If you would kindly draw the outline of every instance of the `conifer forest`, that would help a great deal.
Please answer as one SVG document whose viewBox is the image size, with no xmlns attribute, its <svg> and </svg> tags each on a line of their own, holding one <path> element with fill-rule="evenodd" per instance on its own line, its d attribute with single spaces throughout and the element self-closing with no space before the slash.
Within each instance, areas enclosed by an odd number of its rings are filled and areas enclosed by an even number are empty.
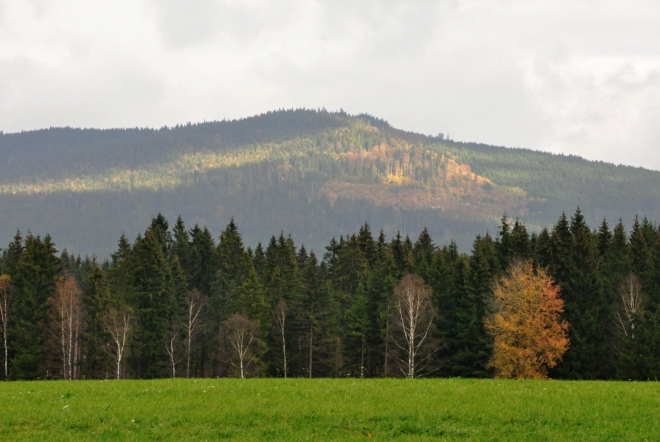
<svg viewBox="0 0 660 442">
<path fill-rule="evenodd" d="M 590 228 L 579 208 L 571 215 L 561 214 L 552 226 L 531 234 L 521 221 L 502 218 L 499 231 L 474 237 L 470 253 L 460 253 L 455 243 L 436 244 L 426 228 L 415 238 L 402 233 L 390 237 L 365 223 L 357 232 L 333 238 L 322 250 L 307 249 L 282 231 L 254 247 L 246 246 L 234 220 L 220 232 L 157 215 L 138 237 L 121 236 L 108 259 L 75 256 L 57 248 L 56 238 L 19 232 L 2 251 L 0 267 L 0 309 L 2 348 L 2 379 L 80 379 L 196 377 L 490 377 L 494 377 L 492 319 L 498 282 L 515 263 L 526 263 L 552 279 L 549 295 L 562 322 L 554 328 L 567 335 L 558 341 L 564 348 L 556 364 L 549 365 L 547 376 L 559 379 L 657 379 L 660 372 L 660 228 L 649 220 L 636 218 L 631 228 L 604 220 L 598 229 Z M 423 295 L 406 320 L 400 295 L 414 289 Z"/>
<path fill-rule="evenodd" d="M 430 136 L 398 130 L 385 121 L 368 115 L 351 116 L 344 112 L 299 109 L 270 112 L 238 120 L 179 125 L 157 129 L 92 129 L 58 128 L 0 134 L 0 245 L 10 241 L 17 229 L 56 237 L 59 248 L 80 255 L 109 256 L 122 232 L 132 239 L 142 232 L 155 214 L 162 213 L 169 221 L 181 216 L 190 224 L 206 225 L 212 232 L 222 231 L 232 218 L 240 227 L 245 244 L 253 246 L 283 229 L 298 243 L 322 251 L 331 237 L 357 231 L 364 222 L 383 230 L 389 238 L 400 232 L 417 238 L 425 226 L 439 245 L 455 241 L 460 252 L 468 252 L 476 234 L 496 230 L 503 212 L 524 222 L 531 232 L 553 224 L 558 213 L 580 207 L 587 223 L 594 228 L 604 218 L 616 220 L 623 216 L 628 230 L 635 215 L 659 222 L 660 172 L 549 153 L 454 141 L 444 134 Z"/>
</svg>

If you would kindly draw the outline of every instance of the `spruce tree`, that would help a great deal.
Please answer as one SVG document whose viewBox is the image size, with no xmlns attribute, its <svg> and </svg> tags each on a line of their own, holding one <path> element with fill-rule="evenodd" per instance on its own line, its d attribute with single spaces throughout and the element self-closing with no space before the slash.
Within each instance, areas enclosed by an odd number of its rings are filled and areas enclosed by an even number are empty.
<svg viewBox="0 0 660 442">
<path fill-rule="evenodd" d="M 370 274 L 367 292 L 368 302 L 367 309 L 369 321 L 369 326 L 367 334 L 367 356 L 365 364 L 367 375 L 371 377 L 391 374 L 386 369 L 388 354 L 390 350 L 389 345 L 389 303 L 398 282 L 397 271 L 391 250 L 385 247 L 378 252 L 379 257 Z"/>
<path fill-rule="evenodd" d="M 300 343 L 303 355 L 298 362 L 298 367 L 293 367 L 293 373 L 308 377 L 330 376 L 334 374 L 333 368 L 334 344 L 338 334 L 336 309 L 325 277 L 326 270 L 319 264 L 315 253 L 311 252 L 302 273 L 302 280 L 300 304 L 301 320 L 299 324 L 300 330 Z"/>
<path fill-rule="evenodd" d="M 456 327 L 453 344 L 456 351 L 453 355 L 451 361 L 453 369 L 459 371 L 461 376 L 470 377 L 488 377 L 493 373 L 488 366 L 492 348 L 492 339 L 487 332 L 484 323 L 484 319 L 488 313 L 488 305 L 492 297 L 492 285 L 499 268 L 496 246 L 488 234 L 483 238 L 478 235 L 474 243 L 472 254 L 469 258 L 465 275 L 465 293 L 457 299 L 454 328 Z"/>
<path fill-rule="evenodd" d="M 163 253 L 162 246 L 158 239 L 157 232 L 149 228 L 145 233 L 144 238 L 137 239 L 132 252 L 133 274 L 133 284 L 134 292 L 129 302 L 134 310 L 136 318 L 136 326 L 131 344 L 132 353 L 129 363 L 136 376 L 142 378 L 154 378 L 162 375 L 167 363 L 167 358 L 164 345 L 169 331 L 168 323 L 171 316 L 172 276 L 170 267 Z"/>
<path fill-rule="evenodd" d="M 555 370 L 557 375 L 570 379 L 596 379 L 603 378 L 608 364 L 608 345 L 610 328 L 605 325 L 610 318 L 611 306 L 602 288 L 599 276 L 599 255 L 597 238 L 587 225 L 579 208 L 571 219 L 568 237 L 563 238 L 563 217 L 560 221 L 553 236 L 554 245 L 551 269 L 556 281 L 560 286 L 565 308 L 564 318 L 570 323 L 569 337 L 571 345 L 564 357 L 564 361 Z M 560 246 L 568 246 L 568 250 L 563 250 Z M 559 255 L 562 250 L 567 256 Z"/>
<path fill-rule="evenodd" d="M 415 267 L 418 268 L 422 262 L 425 262 L 427 265 L 431 263 L 435 251 L 435 247 L 432 239 L 429 233 L 427 228 L 425 227 L 420 234 L 420 235 L 413 247 L 413 252 L 415 263 Z"/>
<path fill-rule="evenodd" d="M 198 290 L 206 296 L 210 296 L 215 275 L 217 263 L 216 248 L 213 237 L 209 230 L 205 227 L 202 229 L 196 224 L 191 231 L 190 264 L 190 268 L 188 272 L 189 282 L 189 288 Z"/>
<path fill-rule="evenodd" d="M 21 254 L 16 264 L 12 266 L 10 275 L 14 291 L 12 307 L 14 325 L 10 337 L 14 351 L 10 363 L 11 369 L 10 378 L 15 379 L 30 379 L 45 378 L 47 374 L 48 351 L 47 347 L 48 333 L 45 328 L 49 307 L 48 299 L 55 293 L 55 285 L 61 269 L 61 264 L 59 259 L 56 255 L 57 250 L 48 235 L 43 238 L 29 234 L 25 239 Z"/>
<path fill-rule="evenodd" d="M 367 296 L 363 285 L 359 284 L 355 294 L 351 298 L 349 307 L 347 308 L 345 321 L 347 329 L 344 349 L 347 356 L 346 359 L 350 376 L 363 378 L 366 374 L 367 346 L 368 341 L 370 324 L 368 310 Z"/>
<path fill-rule="evenodd" d="M 87 282 L 82 294 L 82 301 L 85 314 L 84 318 L 85 324 L 84 331 L 82 335 L 82 343 L 84 356 L 82 364 L 82 377 L 87 378 L 101 378 L 106 377 L 109 369 L 109 362 L 107 353 L 103 349 L 108 339 L 106 332 L 103 327 L 103 318 L 109 307 L 110 301 L 110 294 L 107 284 L 106 277 L 95 259 L 93 259 Z"/>
</svg>

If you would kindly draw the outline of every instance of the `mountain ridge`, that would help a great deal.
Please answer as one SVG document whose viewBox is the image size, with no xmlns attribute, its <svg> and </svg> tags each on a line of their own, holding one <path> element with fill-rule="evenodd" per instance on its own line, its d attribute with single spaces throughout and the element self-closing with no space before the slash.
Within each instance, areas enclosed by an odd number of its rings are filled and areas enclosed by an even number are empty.
<svg viewBox="0 0 660 442">
<path fill-rule="evenodd" d="M 84 129 L 56 128 L 0 135 L 0 238 L 7 242 L 17 229 L 51 234 L 72 252 L 107 254 L 122 232 L 132 236 L 157 212 L 172 218 L 180 214 L 217 232 L 234 216 L 248 243 L 265 242 L 273 231 L 291 232 L 296 240 L 313 246 L 327 243 L 329 238 L 352 230 L 366 221 L 390 235 L 400 230 L 413 235 L 426 226 L 445 242 L 456 238 L 464 251 L 471 245 L 459 241 L 487 231 L 495 232 L 502 214 L 520 218 L 535 230 L 552 224 L 557 213 L 581 207 L 591 224 L 632 214 L 659 220 L 660 172 L 590 160 L 581 157 L 475 143 L 456 142 L 397 129 L 375 117 L 317 110 L 274 111 L 238 120 L 179 125 L 160 129 Z"/>
</svg>

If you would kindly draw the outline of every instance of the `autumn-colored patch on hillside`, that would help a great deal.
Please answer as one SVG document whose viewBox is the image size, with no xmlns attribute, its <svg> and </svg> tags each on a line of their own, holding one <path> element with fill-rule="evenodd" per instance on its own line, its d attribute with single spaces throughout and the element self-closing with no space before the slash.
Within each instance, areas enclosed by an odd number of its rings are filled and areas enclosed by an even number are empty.
<svg viewBox="0 0 660 442">
<path fill-rule="evenodd" d="M 460 164 L 453 158 L 422 146 L 415 146 L 396 140 L 391 140 L 379 144 L 370 149 L 361 150 L 353 148 L 346 152 L 336 154 L 336 159 L 343 163 L 344 169 L 352 171 L 339 178 L 326 182 L 320 192 L 331 200 L 339 198 L 358 199 L 367 199 L 379 205 L 395 206 L 404 209 L 414 209 L 429 208 L 441 211 L 459 211 L 463 213 L 501 213 L 515 209 L 520 210 L 526 203 L 528 199 L 524 191 L 516 187 L 500 186 L 488 179 L 473 172 L 468 164 Z"/>
</svg>

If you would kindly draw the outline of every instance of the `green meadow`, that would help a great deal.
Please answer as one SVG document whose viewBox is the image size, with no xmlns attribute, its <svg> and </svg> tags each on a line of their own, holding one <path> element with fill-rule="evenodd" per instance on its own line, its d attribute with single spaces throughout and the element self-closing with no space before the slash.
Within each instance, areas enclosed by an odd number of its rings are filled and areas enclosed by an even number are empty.
<svg viewBox="0 0 660 442">
<path fill-rule="evenodd" d="M 307 379 L 190 379 L 147 381 L 57 381 L 0 383 L 0 440 L 331 440 L 373 439 L 378 440 L 511 440 L 555 441 L 560 440 L 660 440 L 660 383 L 611 382 L 523 381 L 447 379 L 408 380 Z"/>
</svg>

